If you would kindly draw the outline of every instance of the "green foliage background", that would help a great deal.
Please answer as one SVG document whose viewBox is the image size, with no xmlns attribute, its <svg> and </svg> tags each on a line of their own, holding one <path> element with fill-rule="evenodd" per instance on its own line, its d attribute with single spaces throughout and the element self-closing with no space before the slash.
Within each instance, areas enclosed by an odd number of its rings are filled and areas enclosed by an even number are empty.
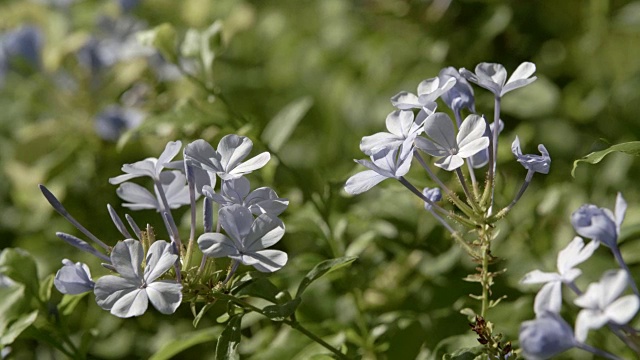
<svg viewBox="0 0 640 360">
<path fill-rule="evenodd" d="M 523 274 L 534 269 L 554 270 L 556 254 L 575 236 L 568 218 L 583 202 L 613 208 L 616 191 L 622 191 L 629 204 L 621 248 L 637 278 L 640 260 L 638 163 L 630 155 L 611 155 L 597 165 L 580 165 L 573 179 L 570 174 L 573 161 L 591 152 L 639 138 L 640 83 L 640 2 L 618 0 L 462 1 L 374 0 L 274 0 L 270 1 L 144 0 L 132 13 L 151 27 L 171 23 L 180 42 L 189 28 L 204 30 L 220 19 L 224 28 L 211 70 L 212 90 L 224 96 L 227 106 L 189 78 L 160 82 L 143 59 L 119 63 L 101 73 L 97 87 L 89 71 L 79 65 L 74 53 L 95 30 L 98 15 L 122 16 L 116 1 L 79 1 L 65 10 L 37 2 L 6 0 L 0 3 L 0 31 L 28 23 L 40 27 L 45 35 L 42 70 L 10 71 L 0 95 L 0 247 L 22 247 L 35 257 L 41 279 L 57 270 L 63 258 L 88 262 L 95 274 L 102 274 L 98 262 L 57 240 L 55 231 L 78 233 L 54 212 L 38 191 L 37 184 L 46 184 L 84 226 L 112 245 L 120 238 L 108 217 L 106 203 L 113 204 L 121 215 L 125 212 L 107 179 L 120 174 L 120 165 L 159 155 L 167 141 L 203 138 L 214 144 L 224 135 L 235 132 L 253 138 L 255 151 L 270 150 L 275 157 L 267 168 L 251 176 L 253 186 L 270 186 L 292 203 L 283 216 L 288 231 L 278 247 L 289 252 L 290 264 L 270 278 L 281 288 L 294 290 L 305 273 L 321 260 L 347 255 L 360 257 L 353 265 L 322 279 L 309 288 L 298 311 L 298 319 L 329 340 L 344 344 L 367 359 L 439 359 L 444 352 L 475 343 L 466 318 L 458 310 L 478 306 L 467 296 L 480 290 L 461 279 L 475 268 L 423 208 L 421 203 L 398 184 L 386 181 L 363 195 L 349 197 L 341 190 L 347 177 L 362 169 L 351 160 L 364 157 L 358 147 L 361 137 L 384 130 L 384 118 L 393 110 L 388 98 L 402 90 L 413 91 L 421 80 L 435 76 L 445 66 L 473 69 L 478 62 L 500 62 L 511 72 L 523 61 L 536 62 L 538 81 L 505 97 L 503 105 L 504 130 L 499 154 L 497 204 L 507 204 L 524 179 L 525 170 L 515 162 L 508 146 L 517 133 L 527 153 L 543 142 L 554 160 L 548 176 L 535 176 L 532 186 L 502 224 L 492 252 L 503 260 L 494 269 L 507 268 L 494 287 L 494 297 L 508 295 L 488 316 L 507 339 L 516 340 L 520 322 L 533 318 L 533 289 L 518 284 Z M 140 318 L 122 320 L 103 312 L 89 295 L 82 300 L 65 325 L 75 338 L 89 337 L 89 353 L 96 358 L 147 358 L 164 348 L 191 345 L 174 358 L 213 358 L 217 337 L 224 327 L 215 322 L 227 309 L 215 306 L 194 330 L 189 309 L 185 305 L 172 317 L 149 311 Z M 244 317 L 240 352 L 245 359 L 307 359 L 324 351 L 290 329 L 255 315 Z M 149 114 L 143 125 L 116 144 L 102 140 L 94 133 L 93 116 L 100 110 L 142 84 L 146 90 L 142 107 Z M 15 359 L 62 357 L 25 333 L 12 345 Z M 288 137 L 274 141 L 269 125 L 284 108 L 304 115 Z M 581 287 L 615 265 L 607 250 L 601 248 L 583 269 Z M 590 334 L 589 342 L 600 347 L 619 350 L 623 343 L 601 331 Z M 492 97 L 475 87 L 478 112 L 492 114 Z M 160 230 L 160 219 L 152 212 L 131 213 L 139 223 L 149 222 Z M 430 183 L 416 165 L 408 178 L 424 187 Z M 569 350 L 562 358 L 587 359 L 589 354 Z M 571 324 L 577 312 L 567 305 L 563 314 Z M 177 213 L 187 231 L 185 209 Z M 63 79 L 71 79 L 73 86 L 62 86 Z M 62 297 L 54 289 L 53 304 Z"/>
</svg>

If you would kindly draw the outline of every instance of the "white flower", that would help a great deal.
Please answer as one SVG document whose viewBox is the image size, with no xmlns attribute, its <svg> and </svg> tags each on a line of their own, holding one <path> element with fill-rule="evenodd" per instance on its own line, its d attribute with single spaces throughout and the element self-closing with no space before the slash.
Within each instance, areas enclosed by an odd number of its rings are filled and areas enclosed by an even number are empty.
<svg viewBox="0 0 640 360">
<path fill-rule="evenodd" d="M 386 126 L 389 132 L 382 132 L 369 136 L 363 137 L 359 147 L 366 155 L 370 156 L 379 151 L 386 148 L 395 148 L 402 146 L 404 155 L 413 150 L 413 142 L 417 135 L 423 131 L 423 122 L 414 121 L 414 115 L 412 111 L 396 110 L 388 115 L 386 119 Z"/>
<path fill-rule="evenodd" d="M 56 274 L 54 281 L 54 285 L 61 293 L 65 294 L 74 295 L 92 291 L 95 284 L 92 280 L 90 270 L 86 264 L 78 262 L 74 264 L 73 262 L 67 259 L 62 259 L 63 266 Z"/>
<path fill-rule="evenodd" d="M 403 91 L 393 96 L 391 100 L 393 106 L 401 110 L 407 110 L 415 108 L 423 108 L 433 102 L 439 97 L 448 91 L 456 84 L 456 80 L 454 77 L 450 77 L 443 81 L 437 77 L 424 80 L 418 85 L 417 95 L 409 92 Z"/>
<path fill-rule="evenodd" d="M 388 178 L 393 178 L 398 179 L 409 171 L 412 158 L 412 153 L 407 153 L 403 158 L 400 148 L 384 148 L 371 156 L 371 161 L 365 160 L 357 160 L 355 161 L 372 170 L 362 171 L 350 177 L 345 184 L 345 191 L 350 194 L 354 195 L 364 192 L 368 190 L 382 181 Z"/>
<path fill-rule="evenodd" d="M 215 193 L 212 187 L 205 185 L 203 188 L 203 194 L 208 198 L 217 203 L 222 207 L 230 206 L 236 204 L 241 205 L 249 209 L 255 215 L 266 213 L 276 216 L 280 215 L 287 207 L 289 203 L 287 199 L 278 197 L 277 193 L 273 189 L 266 187 L 262 187 L 250 192 L 250 183 L 244 176 L 236 179 L 224 181 L 222 187 L 220 194 Z"/>
<path fill-rule="evenodd" d="M 158 199 L 162 199 L 159 195 L 155 196 L 145 188 L 137 184 L 130 182 L 125 182 L 120 185 L 116 191 L 117 195 L 122 199 L 129 202 L 121 205 L 127 207 L 133 210 L 154 209 L 159 212 L 164 211 L 163 207 Z M 186 177 L 179 171 L 166 171 L 159 174 L 159 181 L 167 199 L 169 207 L 173 209 L 190 204 L 189 191 L 186 181 Z"/>
<path fill-rule="evenodd" d="M 491 91 L 495 96 L 502 97 L 507 93 L 518 88 L 528 85 L 538 78 L 530 76 L 535 72 L 536 68 L 535 64 L 528 62 L 524 62 L 518 66 L 507 82 L 507 73 L 503 65 L 495 63 L 481 63 L 476 66 L 475 70 L 475 74 L 463 68 L 460 70 L 460 74 L 469 81 Z"/>
<path fill-rule="evenodd" d="M 627 286 L 629 281 L 628 275 L 622 270 L 610 271 L 604 274 L 599 282 L 590 284 L 585 293 L 574 300 L 575 304 L 583 308 L 578 315 L 575 324 L 575 330 L 576 338 L 582 342 L 586 340 L 589 329 L 597 329 L 610 322 L 620 325 L 626 324 L 634 317 L 640 306 L 640 299 L 635 295 L 629 295 L 618 298 Z"/>
<path fill-rule="evenodd" d="M 525 357 L 532 360 L 539 360 L 548 359 L 558 354 L 578 345 L 575 339 L 571 328 L 559 315 L 552 313 L 540 314 L 535 320 L 526 321 L 521 324 L 519 335 L 520 345 Z"/>
<path fill-rule="evenodd" d="M 126 164 L 122 166 L 122 170 L 125 174 L 114 177 L 109 179 L 109 184 L 116 185 L 134 178 L 145 176 L 149 176 L 155 181 L 159 181 L 160 173 L 164 168 L 166 163 L 169 163 L 180 151 L 182 144 L 180 141 L 168 142 L 165 148 L 159 158 L 150 158 L 131 164 Z"/>
</svg>

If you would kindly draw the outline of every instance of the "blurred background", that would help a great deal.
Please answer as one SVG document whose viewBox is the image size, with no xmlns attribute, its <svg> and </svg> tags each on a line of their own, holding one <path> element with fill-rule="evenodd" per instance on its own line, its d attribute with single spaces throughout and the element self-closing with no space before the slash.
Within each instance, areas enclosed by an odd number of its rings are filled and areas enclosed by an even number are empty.
<svg viewBox="0 0 640 360">
<path fill-rule="evenodd" d="M 87 262 L 96 274 L 106 273 L 95 260 L 58 240 L 56 230 L 81 235 L 49 206 L 36 185 L 44 183 L 79 221 L 108 244 L 121 240 L 107 213 L 106 205 L 161 228 L 160 218 L 152 211 L 132 212 L 122 207 L 108 178 L 121 174 L 120 165 L 159 155 L 168 141 L 204 139 L 214 144 L 231 132 L 251 137 L 255 153 L 270 150 L 274 156 L 268 167 L 250 176 L 252 187 L 269 186 L 291 202 L 282 217 L 288 231 L 277 247 L 289 252 L 290 264 L 270 278 L 282 289 L 294 288 L 311 266 L 324 259 L 354 254 L 360 258 L 350 267 L 313 284 L 298 311 L 299 320 L 329 339 L 339 339 L 367 359 L 440 359 L 445 352 L 475 341 L 461 308 L 478 306 L 467 294 L 480 292 L 479 286 L 461 280 L 475 268 L 415 197 L 394 181 L 386 181 L 363 195 L 350 197 L 341 189 L 349 176 L 363 169 L 352 160 L 366 157 L 358 150 L 361 137 L 385 130 L 384 119 L 393 109 L 388 99 L 401 90 L 415 92 L 418 83 L 448 66 L 473 70 L 478 62 L 499 62 L 511 73 L 524 60 L 537 64 L 537 81 L 504 97 L 502 119 L 505 123 L 499 154 L 497 204 L 508 205 L 527 173 L 510 154 L 510 143 L 518 134 L 525 153 L 536 153 L 537 144 L 544 144 L 553 157 L 549 175 L 536 175 L 528 191 L 502 224 L 492 252 L 503 260 L 493 269 L 507 269 L 494 288 L 494 297 L 508 296 L 489 316 L 506 339 L 516 340 L 520 322 L 533 318 L 532 299 L 537 288 L 518 284 L 523 274 L 532 270 L 554 271 L 557 253 L 574 237 L 569 215 L 586 202 L 613 209 L 617 191 L 622 191 L 629 204 L 621 250 L 640 280 L 639 167 L 634 157 L 615 153 L 596 165 L 580 165 L 573 179 L 570 174 L 574 160 L 617 143 L 636 140 L 640 132 L 640 1 L 598 0 L 483 1 L 479 0 L 259 0 L 142 0 L 98 1 L 66 0 L 0 0 L 0 248 L 19 246 L 35 256 L 42 278 L 59 270 L 62 258 Z M 148 358 L 165 344 L 195 330 L 186 305 L 170 318 L 151 310 L 139 318 L 124 320 L 107 315 L 88 295 L 67 322 L 74 337 L 90 336 L 89 352 L 94 359 Z M 288 328 L 259 317 L 244 318 L 241 352 L 246 359 L 306 359 L 322 350 Z M 226 308 L 212 309 L 197 330 L 213 329 L 204 340 L 179 354 L 177 358 L 212 358 L 221 326 L 215 320 Z M 12 347 L 15 358 L 54 359 L 62 356 L 25 334 Z M 579 285 L 598 280 L 603 271 L 616 266 L 608 251 L 601 248 L 584 269 Z M 493 100 L 489 93 L 476 87 L 476 110 L 492 119 Z M 590 334 L 591 345 L 617 350 L 623 344 L 603 331 Z M 418 186 L 433 186 L 416 165 L 407 177 Z M 562 358 L 589 359 L 589 354 L 570 350 Z M 577 309 L 565 305 L 564 317 L 572 324 Z M 188 228 L 186 208 L 174 214 Z M 177 40 L 164 43 L 161 26 Z M 438 174 L 457 187 L 447 172 Z"/>
</svg>

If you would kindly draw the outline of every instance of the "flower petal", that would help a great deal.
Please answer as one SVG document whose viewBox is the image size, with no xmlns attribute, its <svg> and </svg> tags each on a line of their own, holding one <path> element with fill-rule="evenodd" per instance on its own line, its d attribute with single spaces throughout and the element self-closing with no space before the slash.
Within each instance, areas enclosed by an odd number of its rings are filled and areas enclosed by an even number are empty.
<svg viewBox="0 0 640 360">
<path fill-rule="evenodd" d="M 242 242 L 244 238 L 249 232 L 254 219 L 250 211 L 244 206 L 234 204 L 223 208 L 219 210 L 219 220 L 222 227 L 234 241 Z"/>
<path fill-rule="evenodd" d="M 178 140 L 179 141 L 171 141 L 167 143 L 164 150 L 158 159 L 155 165 L 155 173 L 157 177 L 164 167 L 166 163 L 170 162 L 180 151 L 182 147 L 182 143 Z"/>
<path fill-rule="evenodd" d="M 424 130 L 427 136 L 436 143 L 446 149 L 457 149 L 456 135 L 452 121 L 446 113 L 435 113 L 425 119 Z"/>
<path fill-rule="evenodd" d="M 458 168 L 464 164 L 463 160 L 460 156 L 456 155 L 449 155 L 451 156 L 444 157 L 434 163 L 434 165 L 448 171 L 452 171 Z"/>
<path fill-rule="evenodd" d="M 126 318 L 143 315 L 148 306 L 148 299 L 146 291 L 142 289 L 136 289 L 134 290 L 122 295 L 113 305 L 110 311 L 115 316 L 122 318 Z"/>
<path fill-rule="evenodd" d="M 615 214 L 615 219 L 617 227 L 617 231 L 619 234 L 621 226 L 621 225 L 624 219 L 626 213 L 627 205 L 626 201 L 625 200 L 620 192 L 618 192 L 616 197 Z"/>
<path fill-rule="evenodd" d="M 111 254 L 111 261 L 116 270 L 122 277 L 137 281 L 142 284 L 142 277 L 140 274 L 142 261 L 144 256 L 143 248 L 139 241 L 132 239 L 126 239 L 126 240 L 118 242 L 114 247 Z"/>
<path fill-rule="evenodd" d="M 273 245 L 281 239 L 285 232 L 284 223 L 276 217 L 268 214 L 262 214 L 255 219 L 247 236 L 244 240 L 244 250 L 253 252 L 264 249 Z"/>
<path fill-rule="evenodd" d="M 368 136 L 363 137 L 360 143 L 360 150 L 367 155 L 371 156 L 374 153 L 386 148 L 391 148 L 399 146 L 404 140 L 403 138 L 393 134 L 385 132 L 380 132 L 375 134 Z"/>
<path fill-rule="evenodd" d="M 262 251 L 252 252 L 246 253 L 244 257 L 248 257 L 252 258 L 256 261 L 250 265 L 254 266 L 259 272 L 272 272 L 276 271 L 280 269 L 287 263 L 288 257 L 286 253 L 282 251 L 278 250 L 260 250 Z"/>
<path fill-rule="evenodd" d="M 97 280 L 94 287 L 94 292 L 97 304 L 105 310 L 111 310 L 111 309 L 118 299 L 120 299 L 123 295 L 136 290 L 143 284 L 141 283 L 135 282 L 128 279 L 112 275 L 106 275 Z"/>
<path fill-rule="evenodd" d="M 521 284 L 529 284 L 544 283 L 551 282 L 560 281 L 561 279 L 560 275 L 556 273 L 543 272 L 539 270 L 534 270 L 524 275 L 524 276 L 520 281 Z"/>
<path fill-rule="evenodd" d="M 400 110 L 409 110 L 415 108 L 421 108 L 422 106 L 420 102 L 418 97 L 414 94 L 404 91 L 402 91 L 395 95 L 391 98 L 391 102 L 393 106 Z"/>
<path fill-rule="evenodd" d="M 269 162 L 270 158 L 270 152 L 263 152 L 237 166 L 225 174 L 217 173 L 221 178 L 226 180 L 236 178 L 246 174 L 250 173 L 254 170 L 260 169 Z"/>
<path fill-rule="evenodd" d="M 389 177 L 382 175 L 377 172 L 373 170 L 365 170 L 354 175 L 350 177 L 347 181 L 345 185 L 345 191 L 352 195 L 356 195 L 367 191 L 382 181 Z"/>
<path fill-rule="evenodd" d="M 549 312 L 555 313 L 559 313 L 561 309 L 562 303 L 562 283 L 557 281 L 553 281 L 546 284 L 541 288 L 535 298 L 534 305 L 534 312 L 539 316 L 542 314 Z"/>
<path fill-rule="evenodd" d="M 640 306 L 640 299 L 635 295 L 628 295 L 618 299 L 612 303 L 606 308 L 605 313 L 609 320 L 619 325 L 627 324 L 636 314 Z"/>
<path fill-rule="evenodd" d="M 578 341 L 582 342 L 586 341 L 589 329 L 598 329 L 605 325 L 608 321 L 607 316 L 599 311 L 595 310 L 584 309 L 580 311 L 577 317 L 575 325 L 575 336 Z"/>
<path fill-rule="evenodd" d="M 151 244 L 148 250 L 146 260 L 146 265 L 144 275 L 145 282 L 148 284 L 154 281 L 162 275 L 174 265 L 178 258 L 178 255 L 172 253 L 172 248 L 170 243 L 162 240 L 158 240 Z"/>
<path fill-rule="evenodd" d="M 426 153 L 432 156 L 436 157 L 440 157 L 449 155 L 449 151 L 443 147 L 438 144 L 434 143 L 434 142 L 423 137 L 420 136 L 415 139 L 415 146 Z"/>
<path fill-rule="evenodd" d="M 157 199 L 145 188 L 137 184 L 129 182 L 122 183 L 117 189 L 116 193 L 121 199 L 129 203 L 123 203 L 122 206 L 130 208 L 133 210 L 152 209 L 156 209 L 158 212 L 161 209 Z"/>
<path fill-rule="evenodd" d="M 481 151 L 488 148 L 490 141 L 488 137 L 484 136 L 479 138 L 465 143 L 463 147 L 462 145 L 458 150 L 457 156 L 464 158 L 468 158 Z"/>
<path fill-rule="evenodd" d="M 65 259 L 61 262 L 65 265 L 56 273 L 54 280 L 54 285 L 61 293 L 65 294 L 74 295 L 92 291 L 95 284 L 92 280 L 90 271 L 87 265 L 79 262 L 75 264 L 67 259 Z"/>
<path fill-rule="evenodd" d="M 583 239 L 580 237 L 576 236 L 565 248 L 558 253 L 557 260 L 557 267 L 560 274 L 566 274 L 571 269 L 590 258 L 599 245 L 600 242 L 592 241 L 585 246 Z"/>
<path fill-rule="evenodd" d="M 197 240 L 198 245 L 203 254 L 209 257 L 216 258 L 238 255 L 240 244 L 237 244 L 225 235 L 218 233 L 203 233 Z"/>
<path fill-rule="evenodd" d="M 458 148 L 462 148 L 467 144 L 471 142 L 484 136 L 488 126 L 486 121 L 483 117 L 473 114 L 471 114 L 465 118 L 460 127 L 456 139 L 457 144 Z"/>
<path fill-rule="evenodd" d="M 163 280 L 154 282 L 148 285 L 146 289 L 146 292 L 151 303 L 161 314 L 173 314 L 177 309 L 181 303 L 182 299 L 182 285 L 174 281 Z"/>
<path fill-rule="evenodd" d="M 223 171 L 222 167 L 220 163 L 220 156 L 210 144 L 204 140 L 200 139 L 192 142 L 185 147 L 184 153 L 185 159 L 190 165 L 195 166 L 207 171 L 214 172 Z"/>
</svg>

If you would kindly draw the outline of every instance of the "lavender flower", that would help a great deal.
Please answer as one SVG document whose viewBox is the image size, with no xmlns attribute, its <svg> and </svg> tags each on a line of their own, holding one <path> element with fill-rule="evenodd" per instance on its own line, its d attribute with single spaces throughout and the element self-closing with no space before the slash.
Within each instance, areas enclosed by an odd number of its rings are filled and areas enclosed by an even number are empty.
<svg viewBox="0 0 640 360">
<path fill-rule="evenodd" d="M 480 168 L 484 166 L 488 163 L 489 159 L 489 155 L 488 148 L 487 148 L 475 154 L 469 158 L 469 162 L 470 162 L 473 168 Z M 491 139 L 493 138 L 493 132 L 495 127 L 493 122 L 485 129 L 485 136 Z M 501 120 L 499 120 L 498 135 L 502 132 L 504 128 L 504 122 Z"/>
<path fill-rule="evenodd" d="M 456 80 L 454 86 L 442 94 L 441 97 L 444 103 L 455 112 L 460 111 L 464 108 L 466 108 L 475 114 L 474 94 L 472 88 L 465 78 L 461 76 L 457 69 L 452 67 L 448 67 L 441 70 L 438 75 L 439 81 L 445 83 L 452 78 Z"/>
<path fill-rule="evenodd" d="M 133 210 L 154 209 L 159 212 L 164 210 L 158 195 L 153 195 L 145 188 L 137 184 L 130 182 L 125 182 L 120 185 L 116 191 L 117 195 L 122 199 L 130 203 L 123 203 L 122 206 L 127 207 Z M 174 209 L 186 205 L 190 204 L 189 191 L 186 185 L 186 177 L 179 171 L 166 171 L 159 174 L 160 183 L 165 194 L 170 208 Z"/>
<path fill-rule="evenodd" d="M 452 171 L 463 165 L 465 159 L 488 147 L 489 145 L 489 139 L 484 135 L 486 124 L 485 120 L 481 117 L 477 115 L 470 115 L 463 121 L 457 136 L 452 122 L 448 115 L 444 113 L 435 113 L 427 118 L 424 125 L 426 134 L 430 139 L 420 137 L 416 138 L 416 147 L 433 156 L 442 158 L 435 163 L 435 165 L 448 171 Z"/>
<path fill-rule="evenodd" d="M 236 179 L 224 181 L 222 185 L 221 194 L 216 194 L 210 186 L 204 186 L 203 191 L 204 195 L 220 205 L 222 207 L 230 206 L 235 204 L 243 206 L 249 209 L 254 215 L 258 215 L 266 213 L 276 216 L 280 215 L 287 208 L 289 201 L 286 199 L 278 197 L 275 191 L 267 187 L 262 187 L 250 192 L 250 183 L 246 178 L 242 177 Z"/>
<path fill-rule="evenodd" d="M 181 284 L 171 280 L 156 280 L 177 262 L 178 255 L 173 254 L 169 243 L 159 240 L 150 245 L 146 258 L 146 265 L 141 275 L 141 267 L 144 254 L 142 245 L 137 240 L 127 239 L 115 245 L 111 254 L 111 261 L 116 270 L 121 276 L 108 275 L 102 277 L 96 282 L 94 291 L 98 305 L 104 309 L 109 310 L 113 315 L 123 318 L 142 315 L 146 311 L 149 301 L 159 311 L 164 314 L 173 314 L 182 301 Z"/>
<path fill-rule="evenodd" d="M 31 26 L 23 26 L 4 34 L 0 40 L 0 52 L 12 68 L 19 69 L 26 67 L 32 70 L 40 69 L 41 63 L 42 33 L 37 27 Z"/>
<path fill-rule="evenodd" d="M 640 306 L 640 299 L 635 295 L 629 295 L 618 298 L 627 286 L 629 281 L 627 273 L 621 270 L 611 271 L 604 274 L 599 282 L 590 284 L 585 293 L 574 300 L 575 304 L 583 308 L 578 315 L 575 326 L 576 338 L 580 341 L 585 341 L 589 330 L 592 329 L 597 329 L 610 322 L 615 324 L 622 325 L 627 323 L 634 317 Z"/>
<path fill-rule="evenodd" d="M 131 164 L 126 164 L 122 166 L 122 170 L 125 174 L 109 179 L 109 183 L 113 185 L 119 184 L 134 178 L 145 176 L 151 177 L 155 181 L 160 181 L 160 174 L 164 168 L 166 163 L 170 162 L 179 152 L 182 146 L 181 141 L 176 141 L 174 142 L 169 142 L 162 153 L 159 158 L 150 158 Z"/>
<path fill-rule="evenodd" d="M 389 114 L 386 119 L 386 126 L 389 132 L 382 132 L 369 136 L 363 137 L 359 147 L 366 155 L 370 156 L 382 149 L 402 146 L 404 156 L 413 149 L 413 142 L 417 135 L 423 131 L 423 122 L 415 122 L 413 111 L 408 111 L 398 110 Z"/>
<path fill-rule="evenodd" d="M 79 262 L 75 263 L 67 259 L 62 259 L 63 266 L 56 274 L 54 281 L 55 286 L 62 294 L 74 295 L 92 291 L 94 288 L 95 284 L 92 279 L 90 271 L 87 265 Z"/>
<path fill-rule="evenodd" d="M 538 79 L 534 76 L 530 76 L 535 72 L 536 68 L 535 64 L 528 62 L 522 62 L 507 81 L 507 73 L 505 69 L 501 64 L 493 63 L 481 63 L 476 66 L 475 70 L 475 74 L 463 68 L 460 70 L 460 74 L 469 81 L 478 85 L 492 92 L 497 97 L 501 97 L 511 91 L 527 85 Z"/>
<path fill-rule="evenodd" d="M 437 77 L 424 80 L 418 85 L 417 95 L 409 92 L 403 91 L 393 96 L 391 100 L 392 105 L 400 110 L 407 110 L 417 108 L 422 108 L 435 101 L 435 100 L 454 86 L 456 82 L 455 78 L 449 78 L 444 81 Z"/>
<path fill-rule="evenodd" d="M 379 151 L 371 156 L 371 161 L 365 160 L 354 160 L 358 163 L 370 169 L 363 171 L 352 176 L 348 179 L 345 185 L 345 191 L 350 194 L 354 195 L 359 194 L 368 190 L 382 181 L 388 178 L 393 178 L 398 179 L 406 174 L 410 168 L 412 157 L 410 152 L 403 157 L 400 149 L 390 149 L 386 148 Z"/>
<path fill-rule="evenodd" d="M 431 188 L 425 187 L 422 192 L 424 196 L 428 199 L 433 203 L 434 203 L 441 200 L 442 198 L 441 192 L 440 188 Z M 432 209 L 432 205 L 427 202 L 425 202 L 424 206 L 426 210 L 430 210 Z"/>
<path fill-rule="evenodd" d="M 108 141 L 117 141 L 124 132 L 130 129 L 137 127 L 143 120 L 145 116 L 141 111 L 133 108 L 125 108 L 113 105 L 106 108 L 97 115 L 94 120 L 94 128 L 99 137 Z"/>
<path fill-rule="evenodd" d="M 248 137 L 233 135 L 227 135 L 221 139 L 216 150 L 208 143 L 203 140 L 197 140 L 187 145 L 184 152 L 186 161 L 191 165 L 216 174 L 223 180 L 228 180 L 237 178 L 249 173 L 262 167 L 270 160 L 270 153 L 264 152 L 244 162 L 241 161 L 250 154 L 253 144 Z"/>
<path fill-rule="evenodd" d="M 625 216 L 627 203 L 619 192 L 616 199 L 615 215 L 611 210 L 604 208 L 600 208 L 591 204 L 587 204 L 582 206 L 571 215 L 571 222 L 576 232 L 580 235 L 594 240 L 595 241 L 604 243 L 604 245 L 612 249 L 617 249 L 617 242 L 620 232 L 620 228 Z"/>
<path fill-rule="evenodd" d="M 198 245 L 204 255 L 215 258 L 228 257 L 245 265 L 252 266 L 262 272 L 273 272 L 282 268 L 288 260 L 287 254 L 283 251 L 266 249 L 279 241 L 285 233 L 284 224 L 277 218 L 269 214 L 262 214 L 255 219 L 248 209 L 238 204 L 222 208 L 219 212 L 219 217 L 222 228 L 226 231 L 228 236 L 218 233 L 205 233 L 198 238 Z"/>
<path fill-rule="evenodd" d="M 552 313 L 546 313 L 533 320 L 523 322 L 520 327 L 519 336 L 520 345 L 524 355 L 527 359 L 536 360 L 548 359 L 578 345 L 571 328 L 559 315 Z"/>
<path fill-rule="evenodd" d="M 516 157 L 517 161 L 523 165 L 530 172 L 532 177 L 534 172 L 536 172 L 544 174 L 548 174 L 550 167 L 551 159 L 547 150 L 542 144 L 538 145 L 538 149 L 542 155 L 537 155 L 529 154 L 523 155 L 520 146 L 519 138 L 516 135 L 516 137 L 512 144 L 512 152 Z"/>
</svg>

